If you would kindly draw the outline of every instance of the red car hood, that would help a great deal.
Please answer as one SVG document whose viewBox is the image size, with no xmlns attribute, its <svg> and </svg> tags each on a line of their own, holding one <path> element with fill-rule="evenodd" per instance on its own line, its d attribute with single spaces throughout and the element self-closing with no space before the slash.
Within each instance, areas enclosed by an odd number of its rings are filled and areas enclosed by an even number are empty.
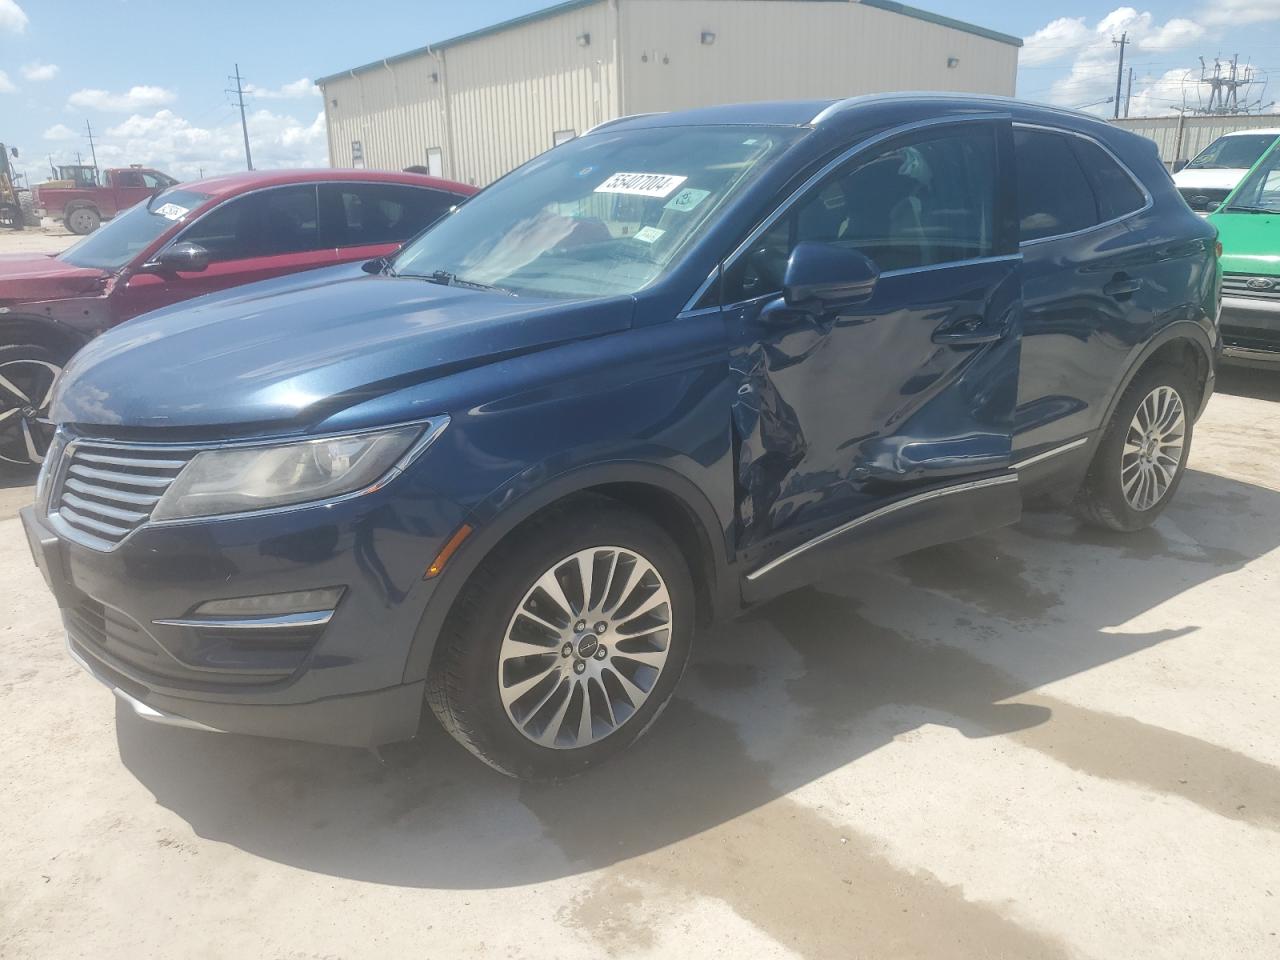
<svg viewBox="0 0 1280 960">
<path fill-rule="evenodd" d="M 22 253 L 0 255 L 0 303 L 40 301 L 72 297 L 98 291 L 109 274 L 101 269 L 77 267 L 59 260 L 50 254 Z"/>
</svg>

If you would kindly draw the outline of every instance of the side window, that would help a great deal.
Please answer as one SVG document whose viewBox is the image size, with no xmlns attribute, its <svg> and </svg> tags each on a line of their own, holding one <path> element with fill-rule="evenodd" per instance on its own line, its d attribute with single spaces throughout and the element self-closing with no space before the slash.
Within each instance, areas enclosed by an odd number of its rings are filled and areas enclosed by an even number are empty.
<svg viewBox="0 0 1280 960">
<path fill-rule="evenodd" d="M 115 185 L 118 187 L 125 187 L 129 188 L 140 187 L 144 185 L 142 174 L 136 171 L 130 170 L 117 172 L 115 176 Z"/>
<path fill-rule="evenodd" d="M 175 182 L 171 178 L 165 177 L 152 173 L 144 173 L 141 175 L 143 183 L 147 188 L 154 189 L 158 189 L 170 185 Z"/>
<path fill-rule="evenodd" d="M 403 242 L 415 235 L 447 212 L 459 200 L 454 195 L 432 189 L 391 184 L 355 183 L 321 185 L 321 201 L 325 224 L 324 245 L 328 247 L 342 247 Z"/>
<path fill-rule="evenodd" d="M 1022 242 L 1083 230 L 1100 222 L 1094 193 L 1069 142 L 1078 138 L 1037 130 L 1015 128 L 1014 135 L 1020 227 Z"/>
<path fill-rule="evenodd" d="M 320 248 L 317 218 L 316 189 L 315 185 L 298 185 L 265 190 L 236 198 L 218 207 L 192 225 L 176 238 L 179 242 L 194 242 L 208 249 L 214 262 L 261 257 L 315 250 Z"/>
<path fill-rule="evenodd" d="M 1141 209 L 1146 204 L 1146 198 L 1133 179 L 1107 152 L 1095 143 L 1076 137 L 1069 137 L 1070 146 L 1092 185 L 1097 201 L 1100 222 L 1109 221 Z"/>
<path fill-rule="evenodd" d="M 854 158 L 772 225 L 724 275 L 724 302 L 732 303 L 779 291 L 791 249 L 800 241 L 824 242 L 856 249 L 875 261 L 882 272 L 941 264 L 992 255 L 995 244 L 996 155 L 993 129 L 975 125 L 920 137 Z"/>
</svg>

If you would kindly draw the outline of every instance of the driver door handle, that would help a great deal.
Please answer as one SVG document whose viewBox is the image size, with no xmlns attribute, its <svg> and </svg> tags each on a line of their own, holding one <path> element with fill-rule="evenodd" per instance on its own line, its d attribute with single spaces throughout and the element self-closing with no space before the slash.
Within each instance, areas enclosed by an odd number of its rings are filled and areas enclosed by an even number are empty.
<svg viewBox="0 0 1280 960">
<path fill-rule="evenodd" d="M 1130 277 L 1124 274 L 1116 274 L 1103 288 L 1103 293 L 1108 296 L 1115 297 L 1133 294 L 1141 288 L 1143 283 L 1142 279 Z"/>
<path fill-rule="evenodd" d="M 1005 334 L 1003 325 L 990 323 L 983 315 L 969 315 L 952 320 L 948 320 L 935 329 L 931 338 L 934 343 L 956 346 L 963 345 L 974 345 L 994 342 L 1002 339 Z"/>
</svg>

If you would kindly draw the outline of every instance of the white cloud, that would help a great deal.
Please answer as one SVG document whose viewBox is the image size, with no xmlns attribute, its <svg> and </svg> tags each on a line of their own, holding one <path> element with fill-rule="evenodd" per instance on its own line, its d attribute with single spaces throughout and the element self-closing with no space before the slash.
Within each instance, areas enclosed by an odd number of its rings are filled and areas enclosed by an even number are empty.
<svg viewBox="0 0 1280 960">
<path fill-rule="evenodd" d="M 14 33 L 24 33 L 29 18 L 15 0 L 0 0 L 0 31 L 6 31 Z"/>
<path fill-rule="evenodd" d="M 1143 50 L 1161 51 L 1184 48 L 1202 37 L 1206 29 L 1195 21 L 1179 18 L 1170 20 L 1162 26 L 1155 29 L 1150 33 L 1138 40 L 1137 46 Z"/>
<path fill-rule="evenodd" d="M 1200 73 L 1189 68 L 1181 68 L 1166 71 L 1158 77 L 1140 77 L 1135 80 L 1135 86 L 1130 105 L 1130 116 L 1157 116 L 1175 113 L 1181 105 L 1184 92 L 1187 97 L 1187 103 L 1194 106 L 1197 102 L 1197 83 Z"/>
<path fill-rule="evenodd" d="M 263 99 L 299 99 L 315 95 L 319 96 L 319 91 L 309 77 L 302 77 L 297 80 L 283 84 L 276 88 L 266 88 L 251 84 L 244 84 L 244 94 Z"/>
<path fill-rule="evenodd" d="M 100 166 L 111 166 L 140 163 L 155 167 L 183 180 L 244 169 L 243 143 L 238 115 L 221 126 L 197 127 L 168 108 L 149 114 L 136 113 L 102 132 L 97 151 Z M 323 112 L 318 112 L 310 122 L 261 108 L 247 117 L 255 168 L 320 167 L 327 165 L 327 145 Z"/>
<path fill-rule="evenodd" d="M 1034 65 L 1051 61 L 1076 52 L 1094 39 L 1094 33 L 1086 25 L 1083 17 L 1076 18 L 1059 18 L 1024 39 L 1024 45 L 1019 56 L 1020 65 Z"/>
<path fill-rule="evenodd" d="M 0 94 L 16 92 L 17 88 L 12 82 L 5 71 L 0 70 Z"/>
<path fill-rule="evenodd" d="M 124 93 L 112 93 L 105 90 L 92 88 L 79 90 L 71 94 L 67 101 L 70 107 L 95 109 L 105 111 L 126 112 L 164 105 L 173 101 L 176 97 L 175 93 L 163 87 L 142 85 L 132 87 Z"/>
<path fill-rule="evenodd" d="M 20 69 L 23 77 L 29 81 L 44 81 L 52 79 L 58 74 L 60 67 L 55 64 L 47 64 L 37 61 L 23 65 Z"/>
<path fill-rule="evenodd" d="M 52 141 L 74 140 L 78 137 L 77 133 L 62 123 L 58 123 L 46 129 L 42 135 L 44 139 Z"/>
<path fill-rule="evenodd" d="M 1197 21 L 1175 17 L 1159 25 L 1150 12 L 1140 12 L 1130 6 L 1113 9 L 1090 30 L 1084 18 L 1054 20 L 1027 40 L 1033 52 L 1031 63 L 1048 61 L 1068 54 L 1073 58 L 1065 75 L 1057 79 L 1045 93 L 1044 99 L 1063 106 L 1091 109 L 1100 114 L 1110 114 L 1115 106 L 1104 101 L 1115 96 L 1117 53 L 1114 41 L 1125 35 L 1139 51 L 1164 52 L 1187 48 L 1205 35 L 1205 27 Z M 1136 77 L 1131 112 L 1147 111 L 1166 112 L 1181 101 L 1184 68 L 1156 77 Z M 1155 106 L 1162 101 L 1165 107 L 1156 111 Z M 1239 3 L 1245 0 L 1225 0 Z"/>
<path fill-rule="evenodd" d="M 1205 6 L 1202 18 L 1205 23 L 1216 26 L 1232 26 L 1273 21 L 1280 21 L 1280 5 L 1273 0 L 1215 0 Z"/>
</svg>

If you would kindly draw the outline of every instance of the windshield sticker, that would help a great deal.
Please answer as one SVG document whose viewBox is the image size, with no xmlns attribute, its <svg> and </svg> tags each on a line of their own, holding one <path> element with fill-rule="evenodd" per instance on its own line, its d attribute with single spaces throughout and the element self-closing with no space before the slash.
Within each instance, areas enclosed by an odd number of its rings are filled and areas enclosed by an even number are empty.
<svg viewBox="0 0 1280 960">
<path fill-rule="evenodd" d="M 664 205 L 665 209 L 682 212 L 688 212 L 694 210 L 711 192 L 707 190 L 684 188 L 677 193 Z"/>
<path fill-rule="evenodd" d="M 168 202 L 156 208 L 153 212 L 158 215 L 172 221 L 176 221 L 181 219 L 189 212 L 189 208 L 170 202 Z"/>
<path fill-rule="evenodd" d="M 633 195 L 660 198 L 667 197 L 686 180 L 686 176 L 651 173 L 618 172 L 612 175 L 596 188 L 594 192 Z"/>
<path fill-rule="evenodd" d="M 634 235 L 634 239 L 647 244 L 651 244 L 658 240 L 666 231 L 652 226 L 648 226 L 641 229 Z"/>
</svg>

